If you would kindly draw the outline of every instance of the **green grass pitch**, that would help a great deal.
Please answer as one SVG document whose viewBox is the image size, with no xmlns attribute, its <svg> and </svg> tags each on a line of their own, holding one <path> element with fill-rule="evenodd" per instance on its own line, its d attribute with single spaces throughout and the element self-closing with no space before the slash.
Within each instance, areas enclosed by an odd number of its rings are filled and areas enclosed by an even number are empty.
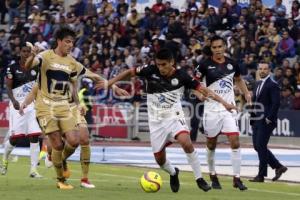
<svg viewBox="0 0 300 200">
<path fill-rule="evenodd" d="M 91 164 L 90 173 L 90 181 L 97 186 L 95 189 L 84 189 L 79 187 L 81 171 L 80 168 L 80 163 L 74 162 L 70 163 L 72 175 L 68 182 L 75 186 L 74 190 L 64 191 L 58 190 L 55 185 L 54 172 L 53 168 L 49 169 L 45 168 L 43 161 L 38 171 L 45 177 L 41 179 L 32 179 L 28 177 L 29 169 L 29 158 L 20 158 L 18 162 L 14 163 L 9 163 L 8 172 L 5 176 L 0 176 L 0 200 L 65 200 L 63 199 L 78 200 L 94 199 L 101 200 L 167 200 L 197 200 L 201 199 L 206 200 L 260 200 L 300 200 L 300 184 L 295 184 L 283 183 L 279 182 L 275 183 L 269 182 L 263 183 L 251 183 L 243 179 L 249 190 L 242 192 L 232 187 L 232 177 L 219 177 L 223 188 L 222 190 L 212 190 L 208 192 L 204 192 L 197 187 L 191 172 L 180 172 L 181 187 L 179 193 L 172 193 L 169 186 L 169 176 L 161 170 L 157 169 L 151 169 L 126 166 L 111 165 L 95 164 Z M 140 188 L 139 181 L 144 171 L 154 170 L 162 176 L 163 182 L 161 190 L 156 193 L 146 193 Z M 208 180 L 207 174 L 205 177 Z"/>
</svg>

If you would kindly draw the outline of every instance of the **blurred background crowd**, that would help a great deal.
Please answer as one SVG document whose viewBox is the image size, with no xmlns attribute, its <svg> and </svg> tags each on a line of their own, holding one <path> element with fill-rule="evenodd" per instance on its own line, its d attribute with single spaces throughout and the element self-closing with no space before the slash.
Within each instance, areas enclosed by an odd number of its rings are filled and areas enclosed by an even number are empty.
<svg viewBox="0 0 300 200">
<path fill-rule="evenodd" d="M 225 0 L 221 0 L 220 8 L 210 7 L 207 0 L 186 0 L 185 6 L 178 8 L 173 7 L 172 2 L 168 1 L 157 0 L 152 6 L 144 8 L 139 7 L 136 0 L 127 1 L 119 0 L 114 5 L 107 0 L 99 0 L 100 7 L 96 7 L 92 0 L 77 0 L 66 9 L 62 0 L 1 0 L 0 7 L 1 14 L 0 45 L 1 100 L 5 93 L 5 76 L 6 68 L 10 61 L 17 58 L 20 52 L 20 46 L 24 41 L 28 41 L 45 50 L 53 46 L 53 35 L 61 26 L 70 25 L 76 32 L 76 39 L 72 55 L 86 67 L 108 79 L 112 78 L 125 69 L 147 64 L 154 64 L 153 57 L 156 51 L 164 47 L 170 48 L 173 52 L 179 67 L 184 68 L 192 75 L 197 63 L 209 56 L 210 37 L 216 34 L 226 38 L 228 50 L 226 54 L 238 63 L 249 88 L 251 90 L 258 77 L 256 71 L 258 62 L 263 61 L 270 63 L 273 72 L 272 76 L 279 84 L 281 88 L 281 109 L 300 109 L 300 17 L 299 13 L 300 5 L 298 0 L 293 1 L 291 9 L 287 9 L 282 3 L 282 0 L 276 0 L 272 7 L 264 7 L 261 0 L 250 0 L 248 7 L 242 7 L 234 0 L 230 4 Z M 124 84 L 124 88 L 134 93 L 133 98 L 125 100 L 135 103 L 145 100 L 143 94 L 144 86 L 143 81 L 137 78 L 132 78 L 132 86 Z M 123 101 L 109 93 L 101 96 L 96 101 L 103 103 L 112 103 Z M 241 107 L 244 102 L 239 90 L 235 88 L 236 101 Z M 98 96 L 104 91 L 94 91 L 92 84 L 88 84 L 92 94 Z"/>
</svg>

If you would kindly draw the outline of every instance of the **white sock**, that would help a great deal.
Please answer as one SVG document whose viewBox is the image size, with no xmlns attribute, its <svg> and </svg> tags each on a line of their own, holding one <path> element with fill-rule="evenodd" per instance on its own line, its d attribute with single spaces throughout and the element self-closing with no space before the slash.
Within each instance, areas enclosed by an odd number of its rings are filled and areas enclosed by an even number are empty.
<svg viewBox="0 0 300 200">
<path fill-rule="evenodd" d="M 4 145 L 4 147 L 3 160 L 6 160 L 7 161 L 9 156 L 14 148 L 16 146 L 11 145 L 10 141 L 8 140 L 7 140 Z"/>
<path fill-rule="evenodd" d="M 233 171 L 233 175 L 236 177 L 240 177 L 241 160 L 241 155 L 240 148 L 236 149 L 232 149 L 231 159 L 232 163 Z"/>
<path fill-rule="evenodd" d="M 198 154 L 196 150 L 195 150 L 191 153 L 186 153 L 188 162 L 192 168 L 195 178 L 196 181 L 198 178 L 202 178 L 201 167 L 200 161 L 198 157 Z"/>
<path fill-rule="evenodd" d="M 37 143 L 30 143 L 30 150 L 31 166 L 31 170 L 36 170 L 38 162 L 39 154 L 40 150 L 38 141 Z"/>
<path fill-rule="evenodd" d="M 206 147 L 207 153 L 207 161 L 209 172 L 211 175 L 215 175 L 216 174 L 215 167 L 215 150 L 211 150 L 207 148 Z"/>
<path fill-rule="evenodd" d="M 160 165 L 161 169 L 162 169 L 171 175 L 175 175 L 176 173 L 174 166 L 173 167 L 171 163 L 167 158 L 166 161 L 161 167 Z"/>
</svg>

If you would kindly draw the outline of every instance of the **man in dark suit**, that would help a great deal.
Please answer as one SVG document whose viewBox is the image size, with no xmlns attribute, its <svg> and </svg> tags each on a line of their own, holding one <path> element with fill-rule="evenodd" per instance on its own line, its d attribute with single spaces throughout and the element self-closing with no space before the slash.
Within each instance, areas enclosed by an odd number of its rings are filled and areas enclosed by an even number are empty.
<svg viewBox="0 0 300 200">
<path fill-rule="evenodd" d="M 251 124 L 253 128 L 253 133 L 252 137 L 254 149 L 257 151 L 259 159 L 259 168 L 258 175 L 254 178 L 249 181 L 254 182 L 264 182 L 264 177 L 267 176 L 267 171 L 268 163 L 272 169 L 275 169 L 275 177 L 271 180 L 275 181 L 279 179 L 281 175 L 287 171 L 287 167 L 283 166 L 276 158 L 271 151 L 267 147 L 270 137 L 273 131 L 277 125 L 277 115 L 280 104 L 280 90 L 278 85 L 275 81 L 271 79 L 270 74 L 270 69 L 269 64 L 265 63 L 260 63 L 258 66 L 258 72 L 261 79 L 258 83 L 253 92 L 253 102 L 255 106 L 254 111 L 251 115 L 252 119 Z"/>
</svg>

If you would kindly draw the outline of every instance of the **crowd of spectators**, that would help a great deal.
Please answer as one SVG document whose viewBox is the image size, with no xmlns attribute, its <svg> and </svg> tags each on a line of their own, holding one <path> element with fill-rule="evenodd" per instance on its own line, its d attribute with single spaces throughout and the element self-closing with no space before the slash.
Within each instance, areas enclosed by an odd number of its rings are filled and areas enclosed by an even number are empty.
<svg viewBox="0 0 300 200">
<path fill-rule="evenodd" d="M 1 19 L 2 24 L 8 23 L 8 29 L 0 29 L 0 52 L 1 90 L 5 89 L 3 85 L 5 69 L 9 62 L 17 57 L 20 51 L 20 44 L 26 40 L 44 49 L 50 48 L 54 45 L 53 36 L 60 27 L 67 25 L 73 28 L 77 35 L 74 49 L 71 54 L 86 67 L 108 79 L 113 77 L 125 69 L 141 65 L 154 63 L 153 56 L 160 48 L 165 47 L 172 49 L 179 67 L 186 68 L 188 72 L 193 73 L 193 69 L 199 61 L 210 55 L 209 47 L 210 43 L 210 37 L 216 34 L 226 37 L 228 50 L 227 54 L 239 64 L 242 74 L 251 90 L 257 78 L 257 62 L 264 61 L 270 63 L 273 73 L 273 77 L 279 84 L 281 88 L 281 109 L 300 109 L 300 17 L 299 13 L 300 5 L 298 0 L 293 1 L 290 14 L 282 3 L 282 0 L 276 0 L 276 4 L 271 7 L 264 7 L 261 0 L 250 0 L 250 4 L 246 7 L 239 6 L 236 0 L 231 0 L 232 4 L 228 4 L 226 0 L 221 0 L 220 8 L 210 7 L 207 0 L 186 0 L 186 6 L 179 8 L 175 8 L 170 1 L 157 0 L 154 5 L 143 9 L 138 5 L 136 0 L 131 0 L 129 4 L 124 0 L 118 0 L 118 4 L 112 5 L 108 0 L 102 0 L 100 7 L 96 7 L 92 0 L 77 0 L 66 12 L 62 0 L 33 0 L 29 1 L 21 0 L 8 0 L 6 4 L 8 13 L 5 21 L 3 15 Z M 136 102 L 143 100 L 143 81 L 135 78 L 133 82 L 135 96 L 130 100 Z M 111 103 L 118 101 L 110 93 L 97 101 Z M 235 89 L 236 99 L 240 104 L 244 101 L 239 91 Z M 23 8 L 26 17 L 20 17 L 20 12 Z M 1 5 L 1 13 L 5 10 Z M 99 94 L 98 90 L 95 95 Z"/>
</svg>

